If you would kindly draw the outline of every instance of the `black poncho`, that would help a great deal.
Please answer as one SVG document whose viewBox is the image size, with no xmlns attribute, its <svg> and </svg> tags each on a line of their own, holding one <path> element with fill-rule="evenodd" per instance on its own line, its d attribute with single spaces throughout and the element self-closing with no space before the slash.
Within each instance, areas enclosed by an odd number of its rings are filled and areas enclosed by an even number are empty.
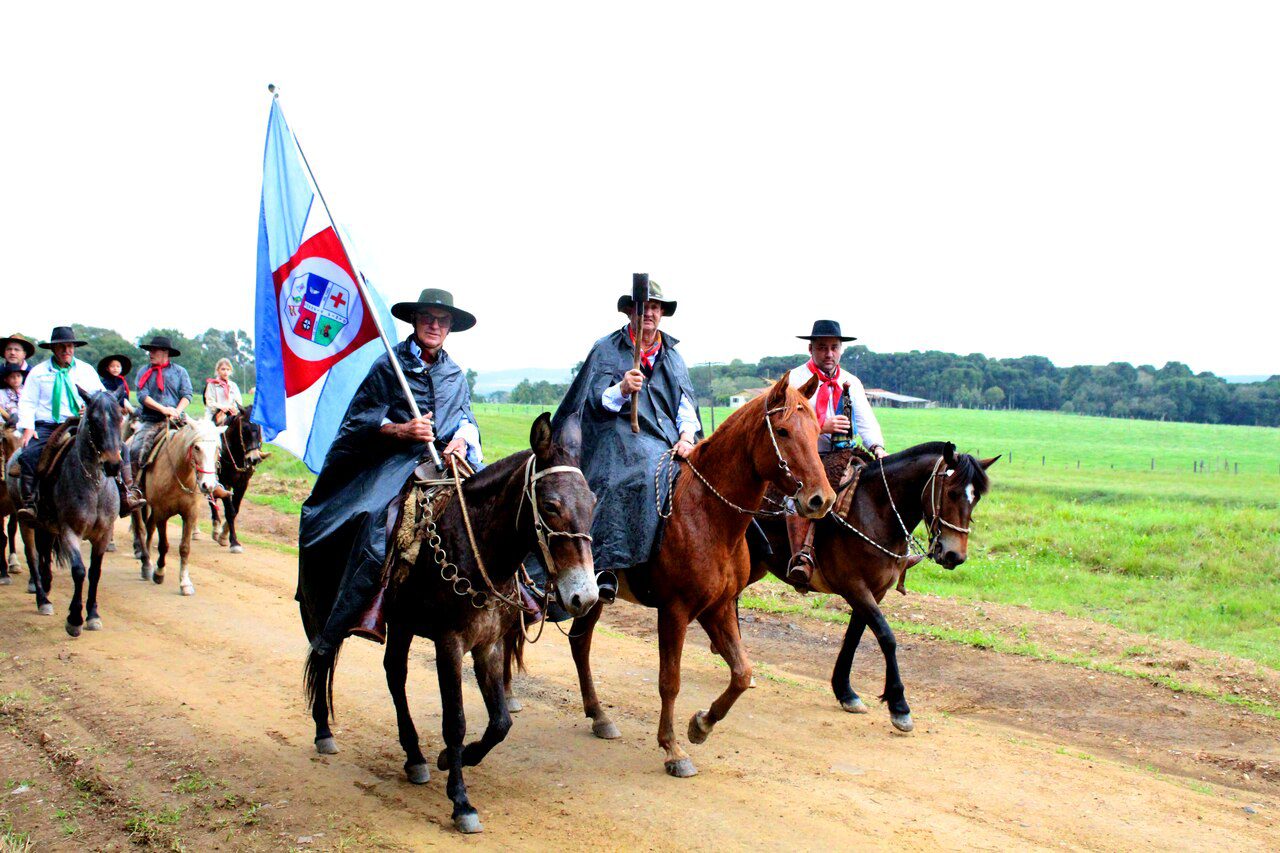
<svg viewBox="0 0 1280 853">
<path fill-rule="evenodd" d="M 387 509 L 424 456 L 424 446 L 386 437 L 379 432 L 384 419 L 400 424 L 413 417 L 387 357 L 384 353 L 373 364 L 351 402 L 312 491 L 302 509 L 299 542 L 299 583 L 296 597 L 302 607 L 305 628 L 318 649 L 337 646 L 371 600 L 379 582 L 385 554 Z M 412 354 L 407 339 L 394 347 L 421 413 L 434 412 L 436 443 L 442 449 L 453 436 L 465 416 L 473 424 L 468 383 L 462 370 L 442 349 L 429 367 Z"/>
<path fill-rule="evenodd" d="M 596 341 L 555 415 L 553 428 L 574 412 L 581 414 L 583 439 L 582 468 L 598 502 L 592 528 L 595 569 L 623 570 L 649 561 L 658 526 L 654 477 L 658 458 L 678 441 L 677 414 L 682 393 L 696 406 L 696 398 L 685 363 L 674 347 L 679 341 L 662 332 L 662 346 L 638 397 L 640 433 L 633 435 L 630 425 L 630 401 L 616 414 L 603 407 L 601 399 L 605 390 L 618 382 L 633 365 L 633 351 L 626 327 Z"/>
</svg>

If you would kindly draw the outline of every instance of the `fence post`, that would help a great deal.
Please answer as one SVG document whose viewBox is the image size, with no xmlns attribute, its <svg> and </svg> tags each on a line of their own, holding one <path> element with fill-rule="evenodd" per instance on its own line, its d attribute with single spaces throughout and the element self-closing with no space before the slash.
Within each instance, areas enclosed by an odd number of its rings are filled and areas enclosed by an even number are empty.
<svg viewBox="0 0 1280 853">
<path fill-rule="evenodd" d="M 1153 470 L 1154 472 L 1155 466 L 1155 460 L 1153 457 L 1151 460 L 1151 470 Z"/>
<path fill-rule="evenodd" d="M 1042 468 L 1045 464 L 1045 457 L 1046 456 L 1042 455 Z"/>
<path fill-rule="evenodd" d="M 1234 464 L 1234 474 L 1238 475 L 1238 462 Z"/>
</svg>

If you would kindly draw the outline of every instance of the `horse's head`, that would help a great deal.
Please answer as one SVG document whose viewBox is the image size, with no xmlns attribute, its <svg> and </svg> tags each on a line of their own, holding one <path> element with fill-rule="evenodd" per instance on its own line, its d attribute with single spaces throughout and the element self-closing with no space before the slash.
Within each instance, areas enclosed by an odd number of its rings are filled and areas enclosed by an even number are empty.
<svg viewBox="0 0 1280 853">
<path fill-rule="evenodd" d="M 967 559 L 967 547 L 974 507 L 989 488 L 989 479 L 986 471 L 1000 456 L 980 460 L 969 454 L 956 454 L 954 444 L 947 443 L 943 455 L 938 461 L 922 495 L 922 509 L 930 537 L 929 558 L 948 569 L 954 569 Z"/>
<path fill-rule="evenodd" d="M 227 494 L 218 479 L 217 466 L 221 436 L 228 427 L 215 425 L 212 421 L 200 420 L 188 420 L 186 429 L 194 431 L 186 452 L 188 462 L 194 470 L 198 487 L 203 494 L 221 498 Z"/>
<path fill-rule="evenodd" d="M 228 429 L 235 425 L 235 434 L 241 446 L 240 451 L 246 467 L 256 467 L 261 461 L 270 455 L 262 450 L 263 441 L 262 434 L 262 427 L 251 420 L 252 408 L 241 405 L 237 413 L 228 423 Z"/>
<path fill-rule="evenodd" d="M 122 411 L 114 396 L 102 391 L 91 394 L 77 386 L 77 390 L 85 405 L 81 413 L 80 434 L 96 456 L 107 476 L 112 477 L 117 475 L 121 466 L 122 441 L 120 431 Z"/>
<path fill-rule="evenodd" d="M 835 501 L 835 494 L 828 481 L 817 448 L 820 431 L 816 416 L 804 393 L 791 387 L 785 374 L 764 396 L 761 405 L 764 424 L 751 448 L 753 468 L 758 476 L 774 485 L 783 493 L 793 496 L 796 511 L 804 517 L 817 518 L 824 517 Z"/>
<path fill-rule="evenodd" d="M 581 447 L 581 427 L 577 414 L 568 418 L 553 432 L 549 413 L 544 413 L 535 420 L 530 433 L 530 446 L 533 452 L 532 466 L 529 471 L 525 497 L 533 506 L 532 518 L 543 559 L 561 605 L 574 616 L 584 615 L 597 603 L 599 593 L 595 575 L 590 535 L 596 499 L 580 469 Z"/>
</svg>

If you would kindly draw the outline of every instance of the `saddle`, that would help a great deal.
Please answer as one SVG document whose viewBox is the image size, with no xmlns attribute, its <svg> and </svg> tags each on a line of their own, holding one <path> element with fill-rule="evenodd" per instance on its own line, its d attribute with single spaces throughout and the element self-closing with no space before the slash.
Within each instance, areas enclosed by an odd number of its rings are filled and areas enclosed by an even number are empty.
<svg viewBox="0 0 1280 853">
<path fill-rule="evenodd" d="M 140 468 L 140 473 L 146 470 L 153 464 L 176 430 L 172 429 L 167 423 L 154 442 L 145 459 L 141 461 Z"/>
<path fill-rule="evenodd" d="M 877 460 L 870 452 L 861 447 L 831 451 L 820 454 L 825 473 L 837 496 L 837 501 L 830 512 L 845 515 L 851 505 L 861 475 L 866 466 Z M 771 484 L 765 494 L 765 504 L 777 507 L 784 506 L 787 496 Z"/>
<path fill-rule="evenodd" d="M 36 468 L 36 474 L 37 480 L 47 479 L 56 472 L 60 464 L 74 440 L 80 421 L 79 417 L 73 417 L 57 426 L 43 447 Z"/>
</svg>

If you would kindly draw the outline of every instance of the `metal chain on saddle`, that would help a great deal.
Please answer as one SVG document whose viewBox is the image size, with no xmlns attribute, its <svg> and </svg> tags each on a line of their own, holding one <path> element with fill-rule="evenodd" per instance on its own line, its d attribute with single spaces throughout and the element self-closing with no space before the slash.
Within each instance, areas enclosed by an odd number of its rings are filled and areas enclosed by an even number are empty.
<svg viewBox="0 0 1280 853">
<path fill-rule="evenodd" d="M 433 558 L 439 568 L 442 580 L 449 584 L 457 595 L 470 597 L 472 606 L 477 609 L 492 610 L 496 608 L 498 601 L 486 592 L 474 589 L 469 579 L 461 576 L 457 565 L 448 560 L 435 518 L 434 501 L 427 498 L 424 507 L 424 525 L 427 543 L 433 550 Z"/>
</svg>

